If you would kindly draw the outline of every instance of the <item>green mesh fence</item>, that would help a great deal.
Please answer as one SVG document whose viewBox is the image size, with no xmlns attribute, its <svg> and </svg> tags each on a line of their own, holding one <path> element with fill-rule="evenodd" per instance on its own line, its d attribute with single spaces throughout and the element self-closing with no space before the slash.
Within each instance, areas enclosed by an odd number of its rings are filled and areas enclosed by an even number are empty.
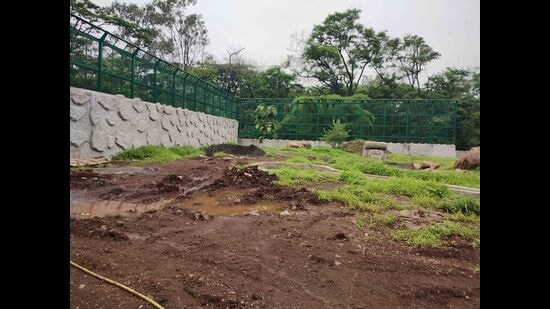
<svg viewBox="0 0 550 309">
<path fill-rule="evenodd" d="M 139 98 L 144 101 L 155 102 L 228 118 L 236 119 L 237 100 L 234 96 L 182 70 L 175 66 L 152 55 L 119 37 L 76 16 L 70 14 L 70 80 L 71 86 L 83 88 L 111 94 L 121 94 L 130 98 Z"/>
<path fill-rule="evenodd" d="M 239 132 L 239 138 L 257 138 L 262 135 L 254 126 L 254 111 L 257 105 L 276 105 L 280 126 L 276 132 L 278 139 L 305 140 L 318 140 L 323 134 L 325 129 L 329 129 L 334 119 L 340 119 L 350 131 L 350 139 L 358 138 L 378 141 L 408 143 L 455 144 L 456 138 L 456 100 L 357 100 L 335 99 L 304 99 L 298 100 L 286 99 L 267 99 L 253 98 L 251 99 L 241 99 L 238 110 Z"/>
</svg>

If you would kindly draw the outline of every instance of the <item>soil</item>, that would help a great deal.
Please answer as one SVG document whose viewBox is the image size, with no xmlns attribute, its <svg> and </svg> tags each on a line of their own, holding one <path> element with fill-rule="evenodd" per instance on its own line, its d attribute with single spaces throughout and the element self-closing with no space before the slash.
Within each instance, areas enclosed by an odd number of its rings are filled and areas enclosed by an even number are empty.
<svg viewBox="0 0 550 309">
<path fill-rule="evenodd" d="M 254 156 L 256 157 L 261 156 L 265 156 L 265 152 L 261 149 L 256 146 L 252 145 L 247 146 L 228 144 L 220 144 L 216 145 L 212 145 L 208 147 L 206 151 L 206 155 L 211 157 L 217 152 L 224 152 L 230 154 L 248 156 Z"/>
<path fill-rule="evenodd" d="M 71 260 L 99 274 L 128 286 L 152 298 L 166 308 L 440 308 L 478 308 L 480 304 L 480 274 L 473 269 L 479 266 L 480 250 L 457 238 L 450 248 L 439 249 L 411 248 L 382 233 L 372 238 L 374 231 L 357 229 L 351 222 L 355 213 L 332 203 L 321 203 L 314 194 L 303 188 L 286 188 L 273 183 L 274 177 L 254 167 L 243 169 L 232 168 L 231 164 L 251 162 L 250 158 L 231 160 L 198 158 L 144 166 L 152 173 L 103 174 L 89 170 L 71 172 L 71 196 L 77 208 L 82 201 L 93 201 L 144 206 L 141 211 L 126 211 L 102 217 L 84 218 L 77 216 L 71 219 Z M 70 292 L 71 308 L 153 308 L 139 298 L 71 267 Z M 255 209 L 243 214 L 244 209 Z M 263 207 L 270 211 L 257 211 Z"/>
</svg>

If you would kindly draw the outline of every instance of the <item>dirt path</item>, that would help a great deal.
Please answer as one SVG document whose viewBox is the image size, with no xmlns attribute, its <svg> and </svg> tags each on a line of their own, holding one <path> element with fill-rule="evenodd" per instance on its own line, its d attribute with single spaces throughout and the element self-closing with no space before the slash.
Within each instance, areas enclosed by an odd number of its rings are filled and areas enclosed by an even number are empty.
<svg viewBox="0 0 550 309">
<path fill-rule="evenodd" d="M 335 204 L 320 204 L 307 192 L 295 189 L 287 191 L 271 184 L 261 173 L 248 175 L 225 171 L 232 161 L 197 159 L 145 166 L 150 172 L 127 174 L 102 174 L 86 172 L 72 172 L 71 188 L 76 200 L 103 199 L 140 203 L 171 200 L 168 206 L 142 213 L 124 211 L 118 216 L 84 219 L 77 215 L 71 222 L 71 259 L 93 271 L 129 286 L 151 297 L 167 308 L 242 308 L 478 308 L 480 293 L 479 272 L 472 271 L 479 263 L 479 251 L 457 240 L 455 247 L 446 249 L 413 249 L 382 235 L 371 237 L 373 232 L 360 230 L 350 223 L 353 214 Z M 136 297 L 72 268 L 71 273 L 71 308 L 141 308 L 151 307 Z M 207 202 L 204 194 L 221 208 L 257 206 L 265 202 L 277 202 L 283 212 L 252 211 L 249 215 L 202 217 L 189 204 Z M 204 189 L 184 196 L 185 192 L 202 185 Z M 227 179 L 235 179 L 229 187 Z"/>
</svg>

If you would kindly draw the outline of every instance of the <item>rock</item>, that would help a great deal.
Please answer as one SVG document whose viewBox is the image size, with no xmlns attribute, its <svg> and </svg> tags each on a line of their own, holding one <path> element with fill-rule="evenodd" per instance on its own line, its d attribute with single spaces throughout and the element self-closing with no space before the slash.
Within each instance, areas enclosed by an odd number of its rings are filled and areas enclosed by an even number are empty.
<svg viewBox="0 0 550 309">
<path fill-rule="evenodd" d="M 76 121 L 83 117 L 86 113 L 88 111 L 84 108 L 79 106 L 73 105 L 71 105 L 70 108 L 70 119 L 74 121 Z"/>
<path fill-rule="evenodd" d="M 195 219 L 195 220 L 200 221 L 206 221 L 210 219 L 209 215 L 205 212 L 203 211 L 199 211 L 194 213 Z"/>
<path fill-rule="evenodd" d="M 422 166 L 421 164 L 417 163 L 413 163 L 413 170 L 420 170 Z"/>
<path fill-rule="evenodd" d="M 368 149 L 387 150 L 387 144 L 382 142 L 370 141 L 365 141 L 363 145 L 363 150 Z"/>
<path fill-rule="evenodd" d="M 304 147 L 304 143 L 295 141 L 290 141 L 287 143 L 287 147 L 294 148 L 302 148 Z"/>
<path fill-rule="evenodd" d="M 427 169 L 434 170 L 440 167 L 440 164 L 438 163 L 433 162 L 429 161 L 423 161 L 421 165 L 421 169 Z"/>
<path fill-rule="evenodd" d="M 480 165 L 480 147 L 473 147 L 471 150 L 463 154 L 455 163 L 454 167 L 466 170 L 470 170 L 478 168 Z"/>
<path fill-rule="evenodd" d="M 383 160 L 387 158 L 387 154 L 386 151 L 377 149 L 365 149 L 363 153 L 363 156 L 369 158 L 377 159 L 381 159 Z"/>
<path fill-rule="evenodd" d="M 337 266 L 341 265 L 342 263 L 338 261 L 336 261 L 333 263 Z"/>
<path fill-rule="evenodd" d="M 303 146 L 308 149 L 311 149 L 312 147 L 311 143 L 303 143 Z"/>
<path fill-rule="evenodd" d="M 362 153 L 364 144 L 365 141 L 360 139 L 357 140 L 349 141 L 342 144 L 342 145 L 341 149 L 348 152 L 353 153 L 358 153 L 358 154 Z"/>
<path fill-rule="evenodd" d="M 98 229 L 102 232 L 107 232 L 108 230 L 109 229 L 105 226 L 107 225 L 103 225 Z"/>
</svg>

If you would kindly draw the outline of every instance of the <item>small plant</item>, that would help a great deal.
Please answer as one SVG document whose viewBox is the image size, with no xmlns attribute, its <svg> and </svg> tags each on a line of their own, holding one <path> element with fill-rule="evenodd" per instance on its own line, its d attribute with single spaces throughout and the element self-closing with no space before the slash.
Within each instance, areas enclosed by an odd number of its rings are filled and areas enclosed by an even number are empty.
<svg viewBox="0 0 550 309">
<path fill-rule="evenodd" d="M 255 128 L 263 134 L 259 138 L 259 142 L 262 143 L 264 138 L 270 135 L 274 138 L 277 138 L 276 130 L 277 130 L 279 124 L 276 119 L 277 115 L 277 108 L 273 105 L 268 106 L 262 105 L 258 105 L 254 113 L 255 118 L 254 120 Z"/>
<path fill-rule="evenodd" d="M 345 124 L 340 122 L 340 118 L 336 120 L 333 120 L 333 123 L 330 129 L 325 131 L 323 135 L 320 140 L 328 142 L 334 149 L 340 147 L 343 142 L 348 139 L 349 135 L 349 130 L 345 130 Z"/>
</svg>

